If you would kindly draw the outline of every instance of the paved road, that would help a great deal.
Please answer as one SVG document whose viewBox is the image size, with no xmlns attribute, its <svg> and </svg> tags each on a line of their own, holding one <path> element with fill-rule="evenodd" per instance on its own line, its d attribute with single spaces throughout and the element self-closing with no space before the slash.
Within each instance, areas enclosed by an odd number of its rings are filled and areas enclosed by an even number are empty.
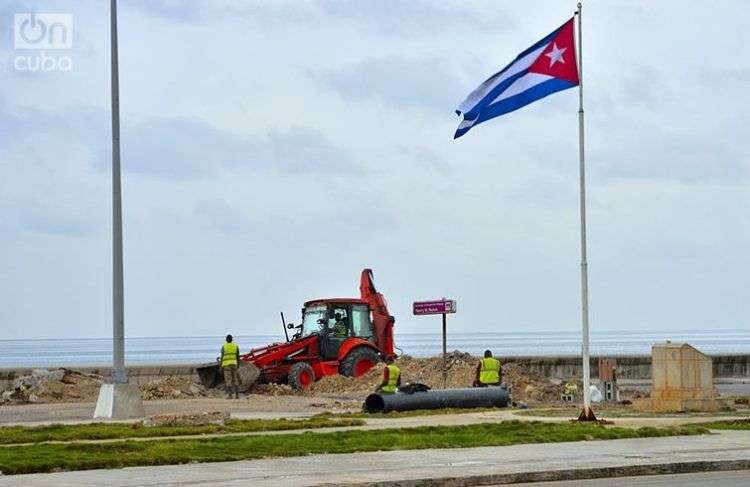
<svg viewBox="0 0 750 487">
<path fill-rule="evenodd" d="M 627 477 L 608 479 L 583 480 L 556 482 L 532 483 L 515 484 L 515 487 L 670 487 L 674 486 L 687 487 L 745 487 L 750 485 L 750 470 L 719 472 L 671 475 L 664 475 L 637 477 Z"/>
<path fill-rule="evenodd" d="M 118 469 L 0 477 L 0 487 L 23 486 L 48 487 L 125 487 L 166 485 L 181 486 L 235 487 L 243 485 L 278 487 L 283 486 L 340 485 L 350 483 L 475 476 L 484 476 L 493 481 L 500 476 L 573 469 L 619 468 L 633 466 L 653 468 L 657 465 L 677 463 L 734 461 L 750 465 L 750 431 L 727 431 L 712 435 L 538 444 L 458 449 L 439 449 L 328 455 L 314 455 L 292 458 Z"/>
</svg>

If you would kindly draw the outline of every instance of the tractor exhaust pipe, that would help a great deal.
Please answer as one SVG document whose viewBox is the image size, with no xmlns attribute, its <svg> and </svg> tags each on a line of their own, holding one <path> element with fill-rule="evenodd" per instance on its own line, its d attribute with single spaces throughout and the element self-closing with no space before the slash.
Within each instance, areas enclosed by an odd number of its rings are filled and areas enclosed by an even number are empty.
<svg viewBox="0 0 750 487">
<path fill-rule="evenodd" d="M 509 400 L 509 395 L 506 387 L 484 387 L 482 388 L 443 389 L 428 390 L 424 392 L 387 394 L 375 393 L 368 396 L 364 403 L 363 408 L 364 412 L 372 413 L 426 409 L 457 408 L 507 407 Z"/>
</svg>

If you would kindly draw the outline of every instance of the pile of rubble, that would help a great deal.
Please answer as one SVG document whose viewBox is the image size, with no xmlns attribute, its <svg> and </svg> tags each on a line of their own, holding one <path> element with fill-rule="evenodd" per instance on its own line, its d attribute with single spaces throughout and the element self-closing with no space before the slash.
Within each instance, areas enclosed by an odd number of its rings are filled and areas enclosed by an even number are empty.
<svg viewBox="0 0 750 487">
<path fill-rule="evenodd" d="M 561 381 L 549 379 L 537 374 L 529 373 L 520 365 L 513 363 L 503 364 L 502 371 L 503 381 L 512 388 L 514 400 L 526 402 L 555 402 L 560 401 Z M 356 379 L 337 375 L 326 377 L 312 385 L 306 394 L 331 396 L 350 397 L 362 399 L 375 390 L 381 384 L 384 364 L 379 364 L 364 375 Z M 401 371 L 402 383 L 422 383 L 434 388 L 443 388 L 443 357 L 419 358 L 404 355 L 395 362 Z M 446 359 L 447 374 L 446 379 L 446 388 L 471 387 L 476 377 L 476 368 L 480 358 L 457 350 L 447 354 Z"/>
<path fill-rule="evenodd" d="M 52 370 L 36 369 L 29 375 L 17 378 L 11 388 L 0 393 L 0 404 L 58 403 L 69 402 L 95 402 L 104 377 L 93 374 L 87 374 L 72 370 L 61 368 Z M 184 377 L 169 376 L 154 380 L 140 386 L 141 396 L 145 400 L 192 398 L 221 394 L 221 391 L 206 391 L 204 387 L 190 378 Z"/>
<path fill-rule="evenodd" d="M 102 377 L 94 374 L 86 374 L 67 369 L 48 370 L 44 369 L 34 369 L 30 375 L 17 378 L 11 388 L 2 392 L 0 396 L 0 403 L 40 403 L 63 402 L 77 402 L 94 400 L 97 396 L 99 388 L 102 382 Z"/>
<path fill-rule="evenodd" d="M 140 386 L 142 400 L 175 399 L 185 397 L 201 397 L 207 395 L 204 387 L 190 378 L 186 377 L 167 376 L 166 377 L 154 380 Z"/>
<path fill-rule="evenodd" d="M 269 384 L 257 383 L 248 391 L 252 394 L 258 394 L 270 396 L 279 396 L 294 395 L 298 393 L 290 386 L 286 384 L 268 383 Z"/>
<path fill-rule="evenodd" d="M 11 389 L 1 393 L 0 404 L 46 403 L 59 402 L 92 402 L 96 400 L 103 377 L 96 375 L 82 373 L 66 369 L 45 370 L 40 369 L 27 376 L 17 378 Z M 533 403 L 557 403 L 560 399 L 561 381 L 549 379 L 537 374 L 530 373 L 522 366 L 511 362 L 502 366 L 503 382 L 512 387 L 514 401 Z M 304 394 L 308 396 L 325 396 L 347 401 L 361 400 L 377 389 L 382 380 L 384 364 L 380 363 L 358 379 L 337 375 L 325 377 L 311 386 Z M 166 376 L 140 386 L 142 398 L 148 400 L 212 397 L 223 397 L 223 388 L 207 389 L 190 377 Z M 402 384 L 413 383 L 422 383 L 434 388 L 443 388 L 443 357 L 419 358 L 403 355 L 396 362 L 402 372 Z M 446 388 L 457 388 L 470 387 L 474 380 L 479 359 L 470 354 L 456 350 L 447 354 L 446 361 L 447 369 Z M 300 393 L 285 384 L 262 384 L 258 383 L 248 392 L 266 396 L 286 396 Z"/>
</svg>

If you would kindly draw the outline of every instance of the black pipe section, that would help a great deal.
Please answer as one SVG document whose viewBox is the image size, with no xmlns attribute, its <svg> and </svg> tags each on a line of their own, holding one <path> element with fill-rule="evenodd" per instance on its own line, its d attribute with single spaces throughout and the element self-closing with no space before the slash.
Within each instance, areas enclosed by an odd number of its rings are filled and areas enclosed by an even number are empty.
<svg viewBox="0 0 750 487">
<path fill-rule="evenodd" d="M 369 413 L 426 409 L 457 408 L 506 407 L 509 401 L 509 395 L 506 387 L 483 387 L 481 388 L 444 389 L 435 389 L 423 392 L 386 394 L 376 393 L 372 394 L 367 397 L 363 406 L 364 411 Z"/>
</svg>

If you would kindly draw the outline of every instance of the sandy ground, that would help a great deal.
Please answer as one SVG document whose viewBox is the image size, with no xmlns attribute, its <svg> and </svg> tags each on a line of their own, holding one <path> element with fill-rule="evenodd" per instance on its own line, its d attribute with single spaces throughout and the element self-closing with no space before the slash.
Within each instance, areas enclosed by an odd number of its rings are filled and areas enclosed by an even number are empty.
<svg viewBox="0 0 750 487">
<path fill-rule="evenodd" d="M 327 397 L 250 395 L 237 400 L 231 400 L 220 398 L 206 398 L 144 401 L 145 410 L 147 415 L 187 412 L 218 411 L 228 411 L 234 416 L 238 413 L 242 413 L 242 417 L 267 418 L 307 416 L 327 411 L 333 412 L 356 411 L 361 407 L 358 401 Z M 85 403 L 63 403 L 8 405 L 0 406 L 0 423 L 7 425 L 19 423 L 30 424 L 39 423 L 92 421 L 95 405 L 94 401 Z"/>
<path fill-rule="evenodd" d="M 293 391 L 288 385 L 258 384 L 251 393 L 237 400 L 223 399 L 221 390 L 206 390 L 189 377 L 164 377 L 140 386 L 146 415 L 205 412 L 229 412 L 234 417 L 251 418 L 302 417 L 327 412 L 359 411 L 364 398 L 378 386 L 381 380 L 383 364 L 378 365 L 358 380 L 341 376 L 324 377 L 303 394 Z M 0 424 L 41 424 L 55 422 L 86 422 L 92 420 L 96 399 L 102 378 L 66 369 L 46 371 L 40 376 L 30 376 L 24 379 L 25 386 L 2 393 L 11 396 L 0 405 Z M 525 403 L 533 409 L 560 405 L 561 380 L 550 379 L 526 371 L 514 364 L 503 367 L 503 379 L 512 387 L 514 400 L 520 405 Z M 442 358 L 415 358 L 404 356 L 397 361 L 405 381 L 422 383 L 439 387 L 442 382 Z M 468 387 L 474 378 L 477 358 L 455 350 L 449 354 L 448 388 Z M 551 421 L 566 421 L 565 417 L 512 416 L 512 410 L 497 412 L 497 417 L 472 414 L 455 415 L 462 421 L 513 419 Z M 684 415 L 673 418 L 614 418 L 615 424 L 630 425 L 663 424 L 679 424 L 694 420 Z M 451 416 L 425 416 L 425 424 L 451 424 Z M 636 386 L 620 387 L 626 399 L 645 393 Z M 699 417 L 696 421 L 708 421 L 707 417 Z M 748 388 L 747 384 L 729 386 Z"/>
<path fill-rule="evenodd" d="M 218 411 L 229 411 L 233 418 L 242 419 L 297 418 L 310 416 L 323 412 L 359 411 L 360 402 L 339 398 L 326 397 L 250 395 L 238 400 L 210 398 L 144 401 L 147 415 L 189 412 Z M 436 425 L 460 425 L 511 420 L 555 422 L 567 422 L 573 417 L 533 416 L 533 410 L 522 410 L 508 408 L 489 411 L 404 417 L 375 417 L 366 419 L 367 428 L 410 427 Z M 56 403 L 0 407 L 0 422 L 4 425 L 16 424 L 33 425 L 38 424 L 92 422 L 95 403 Z M 724 415 L 714 417 L 708 416 L 670 415 L 619 418 L 615 417 L 608 418 L 605 410 L 598 413 L 601 418 L 611 421 L 614 425 L 627 427 L 662 426 L 707 422 L 716 419 L 724 420 L 748 417 Z M 524 411 L 524 415 L 516 415 L 519 411 Z"/>
</svg>

